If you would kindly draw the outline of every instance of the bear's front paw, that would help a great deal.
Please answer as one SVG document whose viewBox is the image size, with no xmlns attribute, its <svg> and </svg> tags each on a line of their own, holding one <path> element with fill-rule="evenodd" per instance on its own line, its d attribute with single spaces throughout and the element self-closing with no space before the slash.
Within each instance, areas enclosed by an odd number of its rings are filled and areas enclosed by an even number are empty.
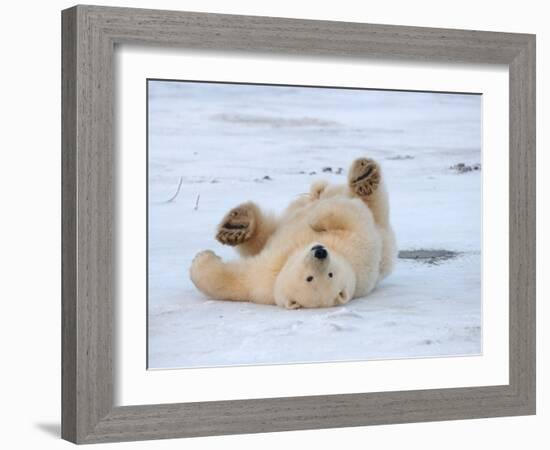
<svg viewBox="0 0 550 450">
<path fill-rule="evenodd" d="M 220 261 L 222 259 L 213 252 L 214 251 L 209 250 L 205 250 L 198 253 L 194 258 L 192 262 L 190 271 L 192 279 L 193 279 L 206 269 L 211 264 L 216 261 Z"/>
<path fill-rule="evenodd" d="M 368 158 L 361 158 L 354 161 L 349 172 L 348 178 L 350 189 L 359 196 L 369 196 L 377 189 L 381 179 L 381 173 L 380 168 L 377 162 Z"/>
<path fill-rule="evenodd" d="M 247 241 L 251 238 L 256 228 L 256 213 L 257 207 L 252 203 L 245 203 L 234 208 L 224 217 L 218 228 L 216 239 L 221 243 L 225 245 L 235 246 Z"/>
</svg>

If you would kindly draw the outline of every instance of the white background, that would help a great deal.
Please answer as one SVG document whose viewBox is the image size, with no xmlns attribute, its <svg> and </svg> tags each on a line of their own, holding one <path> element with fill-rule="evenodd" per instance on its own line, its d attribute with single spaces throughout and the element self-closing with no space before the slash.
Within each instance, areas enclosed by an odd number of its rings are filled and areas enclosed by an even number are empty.
<svg viewBox="0 0 550 450">
<path fill-rule="evenodd" d="M 1 190 L 2 200 L 1 241 L 2 306 L 2 352 L 1 389 L 3 429 L 1 440 L 6 448 L 67 448 L 70 444 L 59 440 L 60 389 L 60 9 L 71 6 L 71 2 L 54 0 L 49 2 L 11 2 L 3 7 L 1 89 L 2 137 Z M 533 417 L 506 418 L 284 433 L 121 444 L 117 448 L 219 448 L 275 448 L 304 445 L 328 448 L 345 445 L 348 449 L 366 447 L 439 449 L 544 447 L 543 438 L 547 440 L 550 399 L 543 377 L 549 354 L 544 341 L 548 334 L 541 325 L 550 318 L 542 301 L 548 291 L 548 281 L 543 281 L 546 261 L 542 257 L 543 250 L 550 250 L 545 233 L 539 233 L 538 338 L 538 415 Z M 339 2 L 283 1 L 258 2 L 239 0 L 155 1 L 120 1 L 101 4 L 171 9 L 399 24 L 537 33 L 538 148 L 543 150 L 547 139 L 542 125 L 548 122 L 548 73 L 546 40 L 550 39 L 543 2 L 525 0 L 520 3 L 465 1 L 448 3 L 432 1 Z M 540 150 L 538 160 L 538 229 L 543 230 L 548 223 L 548 211 L 543 208 L 543 193 L 550 187 L 542 178 L 547 158 Z"/>
</svg>

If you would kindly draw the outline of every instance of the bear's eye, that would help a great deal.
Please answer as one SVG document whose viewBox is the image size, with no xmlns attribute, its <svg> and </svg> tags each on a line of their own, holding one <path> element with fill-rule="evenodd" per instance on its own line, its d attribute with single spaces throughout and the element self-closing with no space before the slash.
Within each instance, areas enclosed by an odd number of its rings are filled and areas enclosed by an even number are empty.
<svg viewBox="0 0 550 450">
<path fill-rule="evenodd" d="M 311 282 L 313 280 L 313 276 L 308 276 L 306 279 L 307 282 Z"/>
<path fill-rule="evenodd" d="M 328 275 L 331 279 L 333 277 L 333 273 L 331 272 L 329 272 Z"/>
</svg>

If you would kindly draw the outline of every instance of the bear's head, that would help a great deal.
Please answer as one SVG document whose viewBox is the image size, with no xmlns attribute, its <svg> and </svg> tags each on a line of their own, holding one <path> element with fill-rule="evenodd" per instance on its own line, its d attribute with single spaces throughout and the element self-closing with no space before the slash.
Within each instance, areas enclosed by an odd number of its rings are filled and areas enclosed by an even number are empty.
<svg viewBox="0 0 550 450">
<path fill-rule="evenodd" d="M 356 277 L 353 269 L 348 261 L 341 255 L 318 243 L 313 243 L 305 248 L 294 252 L 288 259 L 275 280 L 274 293 L 276 304 L 289 309 L 329 307 L 346 303 L 353 297 L 356 284 Z"/>
</svg>

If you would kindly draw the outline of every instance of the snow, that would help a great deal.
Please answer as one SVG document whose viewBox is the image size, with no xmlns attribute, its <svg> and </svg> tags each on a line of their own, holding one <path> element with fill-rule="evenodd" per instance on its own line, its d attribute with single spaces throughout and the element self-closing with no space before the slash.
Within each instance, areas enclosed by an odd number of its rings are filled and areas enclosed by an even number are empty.
<svg viewBox="0 0 550 450">
<path fill-rule="evenodd" d="M 480 354 L 481 346 L 481 171 L 460 173 L 449 168 L 457 163 L 476 164 L 481 162 L 481 96 L 474 95 L 237 85 L 202 83 L 149 81 L 149 115 L 148 368 L 172 368 L 425 357 Z M 211 249 L 224 258 L 237 258 L 235 251 L 214 241 L 215 227 L 228 209 L 250 199 L 274 211 L 281 211 L 295 196 L 308 191 L 311 182 L 320 178 L 343 184 L 348 166 L 358 156 L 370 156 L 381 163 L 390 194 L 392 221 L 400 250 L 440 249 L 458 252 L 458 256 L 434 264 L 399 258 L 395 271 L 368 296 L 335 308 L 287 311 L 277 307 L 207 299 L 190 282 L 188 271 L 193 256 L 201 250 Z M 170 202 L 181 181 L 181 189 L 174 201 Z M 322 172 L 328 166 L 333 172 Z"/>
</svg>

